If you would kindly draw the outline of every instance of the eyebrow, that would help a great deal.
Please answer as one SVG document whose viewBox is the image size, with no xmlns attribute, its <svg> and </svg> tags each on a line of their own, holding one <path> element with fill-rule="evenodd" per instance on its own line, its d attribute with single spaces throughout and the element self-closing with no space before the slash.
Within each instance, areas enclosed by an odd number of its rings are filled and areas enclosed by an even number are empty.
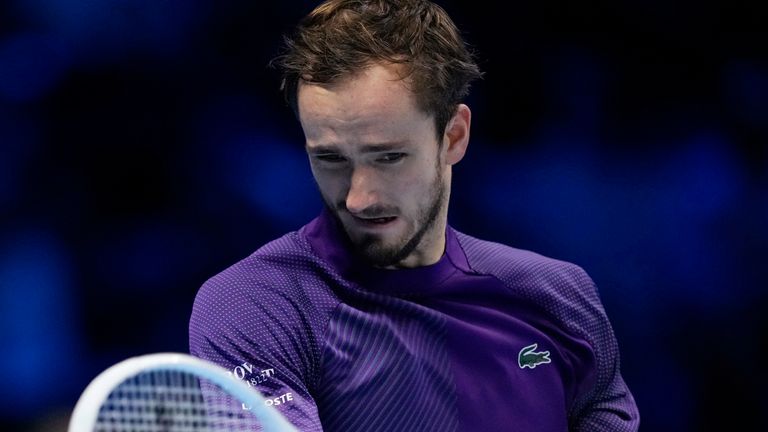
<svg viewBox="0 0 768 432">
<path fill-rule="evenodd" d="M 362 153 L 378 153 L 396 150 L 405 145 L 406 141 L 397 141 L 393 142 L 373 144 L 368 144 L 360 146 L 359 151 Z M 339 147 L 335 145 L 321 145 L 310 147 L 306 144 L 307 151 L 313 154 L 341 153 Z"/>
</svg>

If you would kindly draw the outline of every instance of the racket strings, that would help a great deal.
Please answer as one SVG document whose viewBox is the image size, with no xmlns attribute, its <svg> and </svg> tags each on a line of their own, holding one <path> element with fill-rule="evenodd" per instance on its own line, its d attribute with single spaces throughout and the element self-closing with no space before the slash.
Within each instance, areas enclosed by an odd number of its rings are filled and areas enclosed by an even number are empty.
<svg viewBox="0 0 768 432">
<path fill-rule="evenodd" d="M 161 370 L 145 372 L 126 380 L 113 390 L 100 408 L 96 425 L 95 432 L 197 432 L 248 431 L 261 430 L 258 421 L 250 411 L 243 409 L 241 402 L 225 392 L 219 387 L 211 382 L 188 373 L 180 371 Z"/>
</svg>

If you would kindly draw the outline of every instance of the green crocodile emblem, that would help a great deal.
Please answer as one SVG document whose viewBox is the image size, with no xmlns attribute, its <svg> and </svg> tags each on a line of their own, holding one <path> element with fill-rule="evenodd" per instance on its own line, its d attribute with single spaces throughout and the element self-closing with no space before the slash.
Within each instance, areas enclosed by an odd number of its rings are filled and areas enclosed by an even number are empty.
<svg viewBox="0 0 768 432">
<path fill-rule="evenodd" d="M 523 369 L 527 367 L 532 369 L 541 364 L 551 363 L 550 355 L 550 351 L 536 352 L 535 351 L 539 345 L 535 343 L 525 347 L 519 352 L 518 363 L 520 368 Z"/>
</svg>

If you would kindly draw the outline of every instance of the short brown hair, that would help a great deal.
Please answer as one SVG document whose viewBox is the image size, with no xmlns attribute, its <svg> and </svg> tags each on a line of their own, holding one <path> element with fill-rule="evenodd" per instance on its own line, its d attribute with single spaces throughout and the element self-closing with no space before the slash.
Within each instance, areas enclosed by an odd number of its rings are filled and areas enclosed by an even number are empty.
<svg viewBox="0 0 768 432">
<path fill-rule="evenodd" d="M 419 109 L 434 116 L 438 141 L 442 138 L 447 123 L 454 114 L 457 106 L 468 93 L 471 81 L 482 75 L 453 21 L 441 7 L 427 0 L 327 0 L 317 7 L 300 22 L 294 34 L 285 38 L 284 53 L 271 62 L 283 72 L 281 88 L 287 101 L 298 117 L 297 91 L 300 80 L 312 83 L 329 83 L 362 70 L 375 61 L 404 65 L 403 78 L 409 78 L 410 89 L 414 93 Z"/>
</svg>

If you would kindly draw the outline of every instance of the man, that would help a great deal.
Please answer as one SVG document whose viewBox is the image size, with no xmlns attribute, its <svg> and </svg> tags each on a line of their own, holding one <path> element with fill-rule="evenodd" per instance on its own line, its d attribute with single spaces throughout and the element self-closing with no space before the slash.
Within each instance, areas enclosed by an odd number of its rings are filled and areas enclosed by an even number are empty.
<svg viewBox="0 0 768 432">
<path fill-rule="evenodd" d="M 224 366 L 265 394 L 299 430 L 356 431 L 635 431 L 639 418 L 632 396 L 620 376 L 617 344 L 592 282 L 580 267 L 461 234 L 446 225 L 453 165 L 462 160 L 469 141 L 471 111 L 462 101 L 472 80 L 481 75 L 455 27 L 443 9 L 425 0 L 328 0 L 306 17 L 276 63 L 284 70 L 283 88 L 302 125 L 311 168 L 327 208 L 307 225 L 265 246 L 207 282 L 197 296 L 190 324 L 191 353 Z"/>
</svg>

